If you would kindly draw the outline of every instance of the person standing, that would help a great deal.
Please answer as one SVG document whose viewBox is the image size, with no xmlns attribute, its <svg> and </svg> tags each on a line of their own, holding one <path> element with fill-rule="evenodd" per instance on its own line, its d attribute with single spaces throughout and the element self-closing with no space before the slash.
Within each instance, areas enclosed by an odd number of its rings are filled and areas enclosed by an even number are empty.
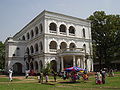
<svg viewBox="0 0 120 90">
<path fill-rule="evenodd" d="M 12 74 L 13 72 L 11 68 L 9 70 L 9 80 L 12 81 L 13 81 L 12 76 Z"/>
<path fill-rule="evenodd" d="M 54 74 L 54 81 L 56 82 L 57 73 L 55 71 Z"/>
<path fill-rule="evenodd" d="M 97 75 L 95 76 L 96 80 L 96 84 L 101 84 L 102 82 L 101 78 L 103 77 L 101 76 L 100 72 L 98 72 L 94 75 Z"/>
<path fill-rule="evenodd" d="M 48 81 L 48 75 L 46 73 L 45 77 L 47 83 Z"/>
<path fill-rule="evenodd" d="M 102 76 L 102 84 L 105 84 L 106 72 L 103 70 L 100 71 L 100 72 Z"/>
<path fill-rule="evenodd" d="M 26 72 L 25 78 L 27 79 L 29 75 L 30 71 L 31 70 L 26 70 L 25 74 Z"/>
</svg>

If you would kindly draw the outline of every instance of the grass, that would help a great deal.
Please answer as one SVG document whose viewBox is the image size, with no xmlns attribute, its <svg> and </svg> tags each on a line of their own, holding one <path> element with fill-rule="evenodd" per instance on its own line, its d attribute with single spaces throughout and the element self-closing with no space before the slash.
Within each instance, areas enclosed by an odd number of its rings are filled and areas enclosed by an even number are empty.
<svg viewBox="0 0 120 90">
<path fill-rule="evenodd" d="M 117 89 L 115 90 L 120 90 L 120 74 L 118 77 L 118 75 L 114 77 L 107 77 L 106 80 L 106 84 L 97 85 L 95 84 L 95 80 L 94 76 L 90 76 L 89 80 L 87 81 L 83 81 L 82 79 L 80 80 L 76 83 L 72 83 L 68 82 L 71 80 L 65 80 L 65 81 L 59 78 L 57 81 L 58 82 L 53 82 L 53 78 L 51 76 L 50 78 L 50 82 L 42 84 L 38 83 L 37 84 L 37 80 L 36 77 L 30 77 L 27 79 L 20 80 L 18 79 L 13 79 L 13 82 L 9 82 L 8 79 L 9 78 L 0 78 L 0 90 L 113 90 Z M 29 82 L 26 82 L 27 81 Z"/>
<path fill-rule="evenodd" d="M 0 78 L 0 82 L 9 82 L 9 78 L 8 78 L 2 77 L 4 78 Z M 14 81 L 21 81 L 18 79 L 14 79 Z"/>
</svg>

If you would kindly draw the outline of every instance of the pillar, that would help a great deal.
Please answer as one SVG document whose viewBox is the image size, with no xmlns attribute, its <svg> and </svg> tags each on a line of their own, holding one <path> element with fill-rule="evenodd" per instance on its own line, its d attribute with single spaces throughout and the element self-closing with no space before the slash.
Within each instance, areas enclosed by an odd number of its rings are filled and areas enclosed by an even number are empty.
<svg viewBox="0 0 120 90">
<path fill-rule="evenodd" d="M 81 64 L 80 61 L 80 57 L 78 57 L 77 62 L 77 66 L 80 67 L 81 67 L 80 64 Z"/>
<path fill-rule="evenodd" d="M 73 66 L 76 66 L 75 59 L 75 55 L 73 55 Z"/>
<path fill-rule="evenodd" d="M 63 57 L 61 55 L 61 70 L 63 73 L 64 68 Z"/>
</svg>

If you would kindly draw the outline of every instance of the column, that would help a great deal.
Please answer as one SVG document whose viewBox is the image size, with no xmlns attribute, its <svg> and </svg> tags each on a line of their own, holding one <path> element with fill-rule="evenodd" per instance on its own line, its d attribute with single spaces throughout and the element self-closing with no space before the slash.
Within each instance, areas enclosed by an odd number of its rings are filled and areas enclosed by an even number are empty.
<svg viewBox="0 0 120 90">
<path fill-rule="evenodd" d="M 61 72 L 63 72 L 64 68 L 63 59 L 62 55 L 61 57 Z"/>
<path fill-rule="evenodd" d="M 73 55 L 73 66 L 76 66 L 75 59 L 75 55 Z"/>
<path fill-rule="evenodd" d="M 59 27 L 57 27 L 57 31 L 56 29 L 57 32 L 57 35 L 59 35 Z"/>
<path fill-rule="evenodd" d="M 78 57 L 77 62 L 77 66 L 80 67 L 80 57 Z"/>
</svg>

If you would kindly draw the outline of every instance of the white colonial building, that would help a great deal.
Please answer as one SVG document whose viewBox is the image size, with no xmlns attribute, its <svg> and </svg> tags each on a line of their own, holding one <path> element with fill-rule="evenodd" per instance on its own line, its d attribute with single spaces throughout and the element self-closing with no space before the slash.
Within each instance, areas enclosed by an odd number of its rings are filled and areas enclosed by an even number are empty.
<svg viewBox="0 0 120 90">
<path fill-rule="evenodd" d="M 12 67 L 15 73 L 24 73 L 26 69 L 30 69 L 35 71 L 39 71 L 48 63 L 52 63 L 52 69 L 53 69 L 58 72 L 64 70 L 64 68 L 73 66 L 77 66 L 83 68 L 87 68 L 89 72 L 90 71 L 93 71 L 92 49 L 91 30 L 91 22 L 87 20 L 82 19 L 57 13 L 48 11 L 43 11 L 29 23 L 20 31 L 13 36 L 8 38 L 5 43 L 6 47 L 6 61 L 5 65 L 6 71 L 10 68 Z"/>
</svg>

